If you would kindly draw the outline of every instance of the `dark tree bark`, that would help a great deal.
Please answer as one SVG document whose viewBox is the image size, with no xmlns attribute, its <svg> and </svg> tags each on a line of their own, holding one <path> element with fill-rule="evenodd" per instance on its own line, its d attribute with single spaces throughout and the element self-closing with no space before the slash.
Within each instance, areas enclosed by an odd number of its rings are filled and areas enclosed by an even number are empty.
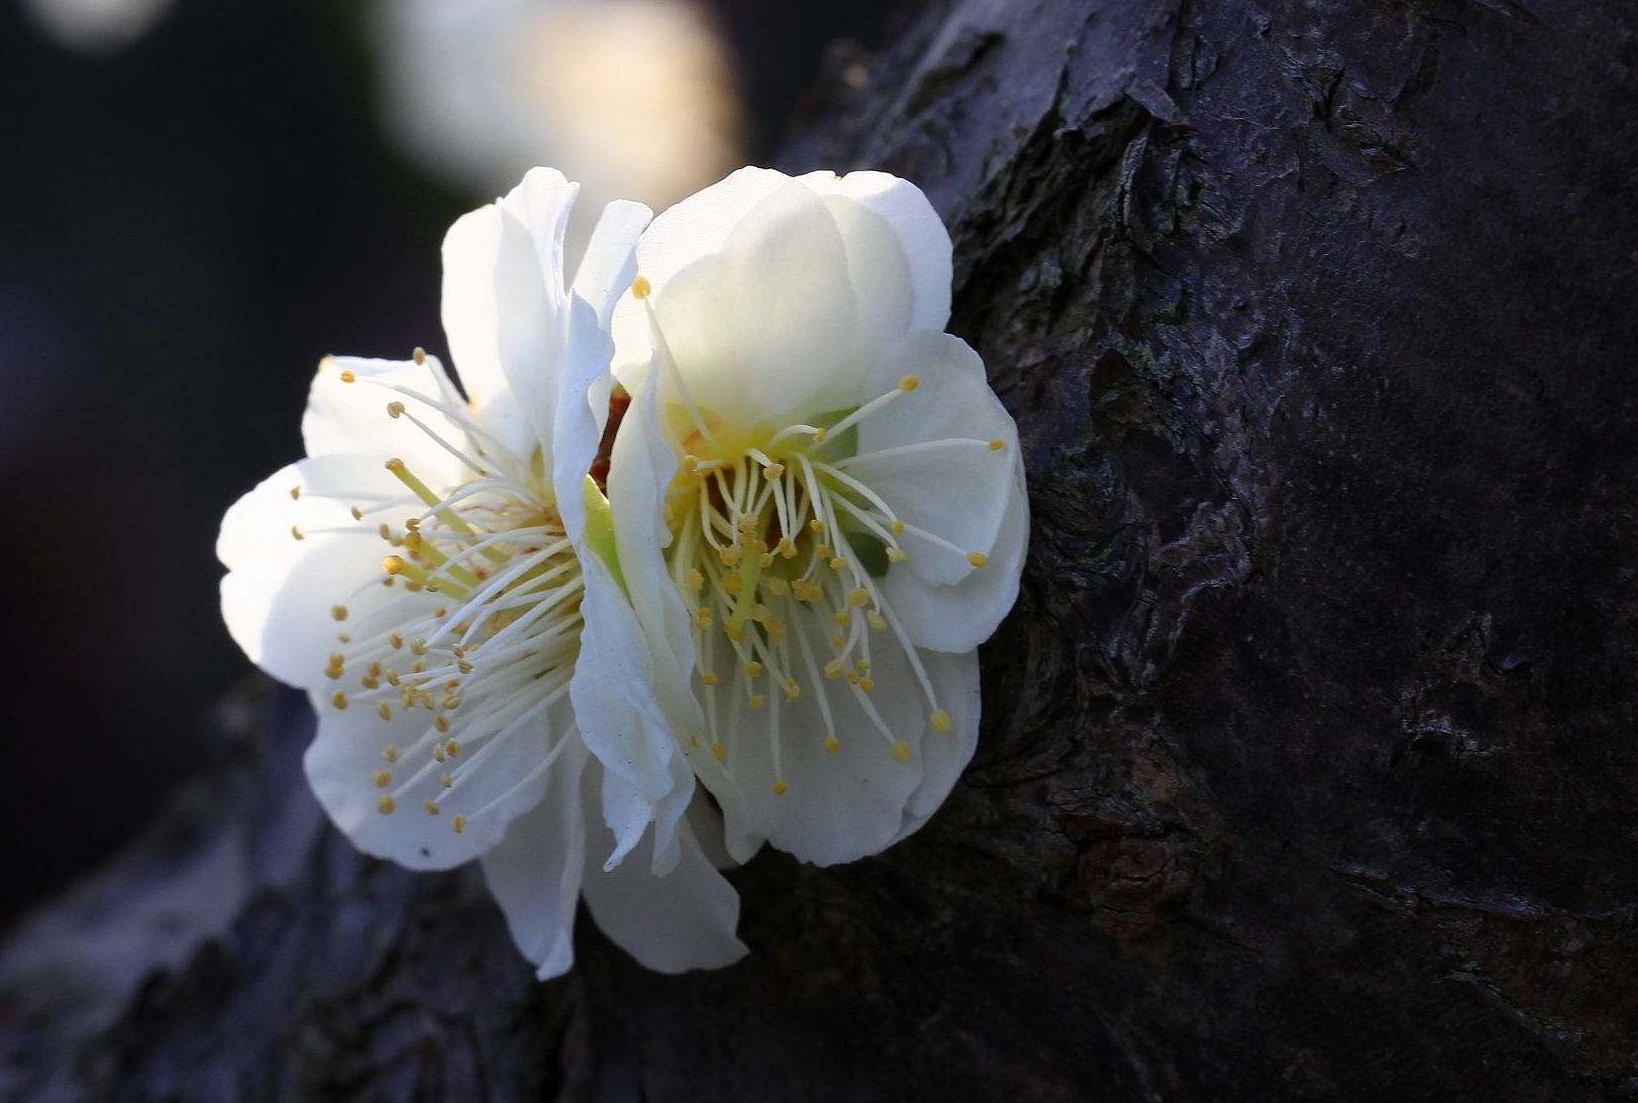
<svg viewBox="0 0 1638 1103">
<path fill-rule="evenodd" d="M 822 871 L 767 851 L 737 875 L 750 958 L 726 971 L 665 978 L 644 973 L 582 921 L 576 972 L 538 987 L 472 873 L 422 877 L 359 858 L 322 820 L 298 777 L 306 708 L 287 694 L 242 695 L 223 718 L 223 759 L 149 839 L 17 933 L 4 961 L 0 1065 L 10 1098 L 427 1100 L 1638 1100 L 1638 279 L 1638 8 L 1579 0 L 954 1 L 927 6 L 886 54 L 825 91 L 787 166 L 883 167 L 921 182 L 952 226 L 958 266 L 954 329 L 978 347 L 1023 436 L 1035 522 L 1023 599 L 983 654 L 986 719 L 976 760 L 942 812 L 920 834 L 876 859 Z"/>
</svg>

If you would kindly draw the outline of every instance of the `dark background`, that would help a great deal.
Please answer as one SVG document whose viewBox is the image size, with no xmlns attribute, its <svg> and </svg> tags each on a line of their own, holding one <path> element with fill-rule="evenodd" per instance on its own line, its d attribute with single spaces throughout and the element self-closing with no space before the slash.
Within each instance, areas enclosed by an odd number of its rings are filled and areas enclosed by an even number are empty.
<svg viewBox="0 0 1638 1103">
<path fill-rule="evenodd" d="M 108 58 L 83 57 L 43 39 L 13 4 L 0 4 L 0 512 L 9 526 L 0 612 L 14 654 L 0 703 L 8 877 L 0 924 L 128 839 L 197 761 L 211 701 L 250 669 L 219 620 L 214 542 L 221 513 L 241 492 L 300 453 L 299 418 L 313 366 L 328 351 L 399 356 L 418 344 L 440 353 L 438 246 L 449 221 L 485 198 L 452 194 L 398 152 L 380 130 L 373 101 L 376 80 L 358 3 L 180 0 L 146 37 Z M 747 105 L 749 160 L 766 159 L 838 39 L 873 45 L 895 18 L 881 0 L 776 4 L 714 0 Z"/>
</svg>

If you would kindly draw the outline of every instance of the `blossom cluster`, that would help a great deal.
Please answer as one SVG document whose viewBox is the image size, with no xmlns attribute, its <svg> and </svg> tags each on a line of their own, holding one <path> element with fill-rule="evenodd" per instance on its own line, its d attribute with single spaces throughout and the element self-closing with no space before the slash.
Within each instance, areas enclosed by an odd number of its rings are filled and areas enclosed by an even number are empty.
<svg viewBox="0 0 1638 1103">
<path fill-rule="evenodd" d="M 306 456 L 264 480 L 226 512 L 219 539 L 224 620 L 246 655 L 272 675 L 309 692 L 319 719 L 304 769 L 327 814 L 363 851 L 417 869 L 445 869 L 477 858 L 518 946 L 545 979 L 568 970 L 579 898 L 605 933 L 649 968 L 669 972 L 726 965 L 740 957 L 738 896 L 722 872 L 769 844 L 821 866 L 873 855 L 917 830 L 940 806 L 975 749 L 979 716 L 977 651 L 1016 599 L 1029 522 L 1015 427 L 971 347 L 947 332 L 952 276 L 951 238 L 924 195 L 909 182 L 878 172 L 796 176 L 747 167 L 654 217 L 639 203 L 609 203 L 570 279 L 562 245 L 578 187 L 553 170 L 536 168 L 507 196 L 456 221 L 443 243 L 443 323 L 461 387 L 424 351 L 404 361 L 327 357 L 314 377 L 302 426 Z"/>
</svg>

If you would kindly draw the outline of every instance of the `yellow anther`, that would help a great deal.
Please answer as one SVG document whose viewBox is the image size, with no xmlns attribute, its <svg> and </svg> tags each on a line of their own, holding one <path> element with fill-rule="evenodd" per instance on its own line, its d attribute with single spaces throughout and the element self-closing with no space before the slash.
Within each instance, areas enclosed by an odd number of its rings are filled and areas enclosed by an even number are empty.
<svg viewBox="0 0 1638 1103">
<path fill-rule="evenodd" d="M 469 661 L 462 659 L 457 661 L 457 668 L 462 675 L 471 674 L 474 668 L 473 664 Z"/>
<path fill-rule="evenodd" d="M 378 809 L 381 814 L 388 815 L 392 814 L 396 807 L 396 802 L 392 796 L 389 794 L 381 797 L 378 802 Z"/>
<path fill-rule="evenodd" d="M 440 774 L 440 782 L 443 788 L 447 789 L 452 787 L 454 782 L 452 776 L 446 772 Z"/>
<path fill-rule="evenodd" d="M 832 554 L 832 550 L 829 544 L 824 542 L 819 542 L 816 549 L 820 558 L 827 558 Z"/>
<path fill-rule="evenodd" d="M 879 631 L 885 630 L 888 626 L 888 622 L 882 614 L 875 609 L 867 610 L 866 616 L 867 622 L 872 629 Z"/>
<path fill-rule="evenodd" d="M 911 749 L 907 741 L 903 739 L 896 739 L 893 744 L 891 751 L 892 757 L 897 761 L 901 763 L 906 763 L 910 761 L 911 757 Z"/>
<path fill-rule="evenodd" d="M 979 551 L 968 552 L 966 559 L 973 568 L 982 568 L 987 564 L 989 556 L 986 553 Z"/>
<path fill-rule="evenodd" d="M 340 378 L 343 383 L 353 383 L 357 379 L 355 374 L 352 370 L 348 369 L 340 372 Z"/>
<path fill-rule="evenodd" d="M 789 702 L 794 702 L 800 699 L 801 695 L 801 686 L 793 679 L 787 678 L 784 684 L 784 691 Z"/>
<path fill-rule="evenodd" d="M 374 690 L 379 688 L 380 682 L 379 678 L 367 675 L 360 679 L 363 688 L 367 690 Z"/>
<path fill-rule="evenodd" d="M 349 611 L 345 605 L 340 604 L 332 605 L 330 612 L 333 619 L 339 622 L 348 619 Z"/>
<path fill-rule="evenodd" d="M 952 717 L 947 710 L 939 708 L 930 713 L 929 720 L 934 730 L 942 733 L 946 733 L 952 730 Z"/>
<path fill-rule="evenodd" d="M 743 578 L 740 572 L 730 571 L 724 574 L 722 578 L 722 588 L 728 595 L 737 595 L 743 587 Z"/>
<path fill-rule="evenodd" d="M 988 446 L 991 451 L 1001 451 L 1005 446 L 1005 441 L 1001 438 L 995 438 L 990 440 Z"/>
<path fill-rule="evenodd" d="M 764 629 L 768 632 L 770 636 L 777 638 L 782 636 L 788 631 L 788 627 L 784 621 L 773 617 L 767 617 L 762 622 Z"/>
<path fill-rule="evenodd" d="M 760 556 L 760 565 L 765 568 L 772 565 L 775 557 L 771 552 L 763 552 Z"/>
<path fill-rule="evenodd" d="M 388 668 L 385 673 L 386 680 L 391 686 L 396 687 L 400 686 L 401 682 L 400 676 L 396 670 Z"/>
<path fill-rule="evenodd" d="M 415 347 L 412 352 L 412 359 L 418 365 L 424 365 L 427 359 L 427 355 L 424 349 L 420 347 Z"/>
<path fill-rule="evenodd" d="M 444 744 L 444 748 L 449 756 L 456 756 L 460 750 L 460 745 L 457 740 L 451 739 Z"/>
<path fill-rule="evenodd" d="M 855 671 L 849 669 L 846 673 L 846 678 L 851 684 L 858 685 L 860 682 L 860 675 Z"/>
<path fill-rule="evenodd" d="M 849 592 L 848 597 L 849 604 L 855 607 L 863 607 L 869 603 L 870 599 L 870 595 L 868 591 L 862 587 L 856 587 Z"/>
<path fill-rule="evenodd" d="M 838 626 L 846 627 L 850 624 L 851 618 L 849 611 L 845 609 L 837 610 L 833 615 L 833 619 Z"/>
<path fill-rule="evenodd" d="M 452 826 L 456 834 L 463 833 L 466 822 L 466 817 L 462 814 L 457 814 L 453 817 Z"/>
<path fill-rule="evenodd" d="M 383 720 L 390 720 L 392 715 L 389 703 L 385 701 L 378 702 L 377 711 Z"/>
<path fill-rule="evenodd" d="M 350 507 L 350 513 L 355 521 L 361 521 L 363 518 L 363 511 L 358 507 Z"/>
<path fill-rule="evenodd" d="M 348 699 L 346 693 L 338 690 L 331 698 L 333 706 L 338 709 L 345 709 L 348 704 Z"/>
<path fill-rule="evenodd" d="M 704 672 L 701 674 L 702 682 L 708 686 L 713 686 L 717 684 L 718 680 L 717 675 L 713 672 Z"/>
<path fill-rule="evenodd" d="M 900 379 L 899 384 L 899 388 L 906 393 L 915 391 L 919 386 L 921 381 L 918 375 L 912 374 L 907 374 Z"/>
<path fill-rule="evenodd" d="M 837 649 L 841 649 L 845 645 L 846 641 L 844 637 L 838 634 L 832 637 L 832 646 Z"/>
<path fill-rule="evenodd" d="M 864 692 L 869 693 L 873 691 L 875 684 L 871 678 L 867 677 L 861 677 L 858 682 L 860 689 Z"/>
<path fill-rule="evenodd" d="M 406 569 L 407 565 L 406 561 L 398 555 L 389 555 L 383 559 L 382 564 L 383 570 L 389 575 L 396 575 L 401 573 Z"/>
<path fill-rule="evenodd" d="M 406 466 L 403 460 L 396 457 L 387 459 L 384 465 L 385 469 L 397 475 L 403 473 L 407 470 Z"/>
<path fill-rule="evenodd" d="M 292 525 L 290 530 L 292 535 L 295 540 L 300 541 L 306 538 L 297 525 Z"/>
<path fill-rule="evenodd" d="M 759 709 L 765 706 L 766 700 L 764 695 L 760 694 L 754 694 L 749 697 L 748 704 L 751 709 Z"/>
<path fill-rule="evenodd" d="M 696 589 L 700 588 L 703 584 L 704 578 L 699 570 L 691 568 L 685 578 L 686 584 L 690 587 Z"/>
<path fill-rule="evenodd" d="M 900 547 L 896 546 L 890 546 L 886 548 L 886 557 L 891 562 L 904 562 L 908 557 L 907 553 Z"/>
<path fill-rule="evenodd" d="M 394 538 L 391 530 L 387 523 L 383 522 L 378 525 L 377 532 L 381 539 L 391 542 Z"/>
<path fill-rule="evenodd" d="M 443 744 L 436 744 L 434 747 L 434 757 L 437 762 L 442 763 L 448 759 Z"/>
<path fill-rule="evenodd" d="M 646 277 L 639 275 L 634 278 L 631 286 L 631 290 L 634 297 L 639 300 L 645 299 L 652 293 L 652 285 Z"/>
<path fill-rule="evenodd" d="M 396 401 L 389 402 L 386 408 L 390 418 L 397 419 L 405 412 L 405 406 L 403 402 L 394 400 Z"/>
<path fill-rule="evenodd" d="M 834 734 L 828 735 L 823 745 L 824 749 L 827 753 L 834 753 L 839 749 L 840 743 L 838 738 Z"/>
<path fill-rule="evenodd" d="M 328 667 L 333 668 L 339 671 L 344 667 L 345 657 L 343 653 L 330 653 L 328 660 Z"/>
<path fill-rule="evenodd" d="M 711 747 L 712 755 L 720 762 L 725 760 L 726 748 L 719 740 L 714 740 Z"/>
<path fill-rule="evenodd" d="M 785 579 L 777 577 L 767 577 L 762 580 L 762 587 L 771 595 L 781 597 L 789 593 L 791 587 L 790 582 Z"/>
<path fill-rule="evenodd" d="M 402 636 L 395 632 L 388 635 L 389 642 L 395 650 L 402 649 L 404 642 Z"/>
<path fill-rule="evenodd" d="M 751 608 L 749 615 L 752 620 L 758 623 L 764 623 L 770 619 L 772 615 L 771 611 L 767 605 L 759 602 L 754 604 Z"/>
<path fill-rule="evenodd" d="M 782 537 L 777 545 L 777 549 L 780 556 L 786 559 L 794 558 L 797 553 L 797 549 L 794 540 L 789 537 Z"/>
<path fill-rule="evenodd" d="M 448 710 L 453 710 L 458 709 L 461 703 L 461 699 L 457 696 L 446 696 L 442 702 L 442 707 Z"/>
<path fill-rule="evenodd" d="M 289 493 L 292 500 L 299 500 L 303 488 L 298 484 L 290 488 Z"/>
<path fill-rule="evenodd" d="M 857 668 L 861 673 L 869 670 L 872 664 L 866 659 L 860 658 L 856 663 Z"/>
<path fill-rule="evenodd" d="M 422 657 L 427 654 L 429 649 L 425 637 L 419 637 L 411 641 L 410 648 L 412 653 Z"/>
<path fill-rule="evenodd" d="M 763 669 L 763 665 L 760 661 L 754 660 L 750 660 L 745 667 L 746 673 L 748 677 L 754 678 L 760 675 Z"/>
<path fill-rule="evenodd" d="M 429 815 L 436 815 L 440 814 L 440 809 L 436 802 L 430 799 L 426 799 L 423 803 L 423 807 Z"/>
<path fill-rule="evenodd" d="M 777 795 L 782 795 L 788 791 L 790 785 L 783 779 L 775 781 L 772 787 L 773 792 Z"/>
<path fill-rule="evenodd" d="M 381 755 L 384 760 L 390 763 L 396 763 L 399 757 L 399 751 L 395 744 L 389 743 L 382 750 Z"/>
<path fill-rule="evenodd" d="M 896 536 L 903 535 L 906 526 L 904 522 L 900 520 L 893 520 L 890 526 L 892 533 Z"/>
<path fill-rule="evenodd" d="M 778 479 L 783 475 L 786 469 L 782 463 L 775 462 L 764 469 L 766 476 L 771 479 Z"/>
<path fill-rule="evenodd" d="M 742 625 L 731 622 L 724 625 L 724 632 L 729 638 L 737 643 L 743 641 L 743 630 Z"/>
<path fill-rule="evenodd" d="M 809 521 L 808 526 L 813 533 L 818 534 L 824 532 L 824 524 L 822 520 L 816 518 Z"/>
<path fill-rule="evenodd" d="M 437 716 L 434 722 L 440 733 L 447 733 L 450 728 L 450 723 L 447 717 L 443 716 Z"/>
<path fill-rule="evenodd" d="M 828 434 L 828 430 L 822 427 L 816 430 L 813 437 L 814 443 L 819 444 L 824 443 Z"/>
<path fill-rule="evenodd" d="M 843 663 L 839 660 L 833 659 L 824 666 L 824 673 L 827 679 L 834 680 L 841 677 L 843 670 Z"/>
<path fill-rule="evenodd" d="M 829 561 L 829 566 L 835 571 L 841 572 L 846 566 L 846 559 L 841 556 L 834 556 Z"/>
<path fill-rule="evenodd" d="M 389 770 L 381 769 L 375 772 L 373 776 L 374 785 L 378 788 L 386 788 L 391 782 L 392 776 Z"/>
</svg>

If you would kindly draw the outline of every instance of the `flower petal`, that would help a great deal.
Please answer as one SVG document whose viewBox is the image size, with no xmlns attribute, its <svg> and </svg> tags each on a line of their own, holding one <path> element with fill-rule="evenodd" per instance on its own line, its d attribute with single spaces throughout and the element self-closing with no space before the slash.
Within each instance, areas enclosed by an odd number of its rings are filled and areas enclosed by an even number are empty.
<svg viewBox="0 0 1638 1103">
<path fill-rule="evenodd" d="M 897 842 L 918 830 L 944 802 L 955 782 L 972 758 L 977 744 L 980 715 L 980 686 L 977 653 L 970 650 L 956 655 L 923 651 L 920 657 L 939 694 L 939 703 L 951 716 L 950 731 L 929 733 L 920 744 L 924 763 L 922 780 L 906 803 L 903 822 L 893 841 Z"/>
<path fill-rule="evenodd" d="M 842 463 L 848 474 L 871 487 L 903 520 L 956 546 L 952 550 L 910 532 L 902 538 L 911 572 L 930 585 L 949 585 L 960 581 L 973 571 L 967 552 L 990 553 L 1013 494 L 1017 445 L 1015 424 L 986 382 L 982 361 L 963 341 L 947 334 L 919 331 L 889 350 L 872 368 L 867 395 L 892 391 L 906 374 L 919 375 L 919 386 L 859 423 L 858 454 Z"/>
<path fill-rule="evenodd" d="M 639 203 L 621 200 L 607 204 L 592 234 L 574 279 L 573 291 L 593 307 L 600 326 L 605 329 L 609 326 L 616 303 L 630 286 L 637 270 L 636 248 L 639 237 L 652 218 L 651 209 Z"/>
<path fill-rule="evenodd" d="M 221 583 L 222 609 L 230 633 L 251 660 L 282 681 L 307 688 L 320 684 L 328 655 L 342 648 L 340 634 L 363 638 L 394 607 L 400 620 L 418 605 L 432 606 L 431 596 L 382 586 L 381 560 L 387 549 L 375 532 L 381 515 L 351 516 L 353 506 L 365 510 L 397 499 L 402 489 L 374 456 L 326 455 L 287 466 L 242 497 L 226 514 L 217 547 L 218 557 L 231 568 Z M 419 513 L 419 503 L 405 505 L 405 513 Z M 345 620 L 336 619 L 336 606 L 346 607 Z"/>
<path fill-rule="evenodd" d="M 770 684 L 760 708 L 749 708 L 745 692 L 733 687 L 716 690 L 717 731 L 725 749 L 720 765 L 704 746 L 689 755 L 701 779 L 722 805 L 730 853 L 739 861 L 749 858 L 739 847 L 762 838 L 804 860 L 825 866 L 877 853 L 902 833 L 907 807 L 924 782 L 927 766 L 922 749 L 929 740 L 948 740 L 951 735 L 930 730 L 931 711 L 905 653 L 890 634 L 874 635 L 869 670 L 875 689 L 867 694 L 845 679 L 815 679 L 799 657 L 801 696 L 794 704 Z M 792 651 L 798 657 L 805 646 L 820 666 L 832 652 L 829 637 L 834 629 L 822 615 L 804 607 L 791 618 Z M 949 662 L 925 663 L 938 702 L 965 698 L 976 690 L 976 666 Z M 732 652 L 710 636 L 719 654 L 710 657 L 714 669 L 733 670 Z M 906 762 L 895 758 L 893 740 L 903 739 L 909 751 Z M 885 735 L 868 713 L 872 708 L 882 721 Z M 825 748 L 831 735 L 837 736 L 834 752 Z M 949 769 L 940 747 L 939 770 Z M 824 693 L 830 721 L 818 698 Z"/>
<path fill-rule="evenodd" d="M 520 723 L 492 749 L 489 742 L 463 749 L 464 762 L 436 762 L 431 749 L 439 734 L 423 711 L 400 709 L 385 721 L 362 700 L 340 710 L 316 693 L 313 702 L 319 717 L 318 730 L 303 759 L 311 787 L 333 821 L 364 853 L 392 860 L 412 869 L 447 869 L 481 855 L 500 842 L 511 822 L 538 804 L 552 774 L 578 745 L 567 698 Z M 379 810 L 382 796 L 390 794 L 396 805 L 389 815 Z M 392 776 L 388 785 L 376 786 L 374 776 L 384 769 Z M 452 827 L 456 812 L 467 817 L 462 833 Z M 443 787 L 440 773 L 454 774 L 454 788 Z M 422 804 L 431 799 L 440 811 L 432 816 Z"/>
<path fill-rule="evenodd" d="M 378 464 L 393 456 L 405 459 L 425 479 L 434 484 L 459 480 L 467 469 L 408 419 L 391 417 L 386 409 L 392 401 L 401 401 L 411 413 L 457 448 L 466 442 L 464 431 L 427 402 L 449 405 L 456 394 L 436 357 L 426 356 L 424 363 L 332 356 L 322 360 L 313 380 L 302 422 L 303 439 L 310 458 L 336 454 L 373 454 Z"/>
<path fill-rule="evenodd" d="M 1012 464 L 1013 487 L 985 568 L 969 572 L 960 582 L 950 585 L 928 585 L 913 572 L 904 570 L 908 563 L 890 567 L 881 584 L 883 594 L 904 627 L 908 636 L 922 647 L 945 652 L 969 651 L 988 639 L 1016 601 L 1027 548 L 1028 530 L 1028 503 L 1021 462 Z"/>
<path fill-rule="evenodd" d="M 864 366 L 855 348 L 857 310 L 843 240 L 827 207 L 809 188 L 789 182 L 746 212 L 718 252 L 702 257 L 653 290 L 650 297 L 660 329 L 689 392 L 703 409 L 743 425 L 776 420 L 795 414 L 836 410 L 855 394 Z"/>
<path fill-rule="evenodd" d="M 611 870 L 598 868 L 599 859 L 613 841 L 610 833 L 601 823 L 587 822 L 587 872 L 583 888 L 586 901 L 600 929 L 647 968 L 666 973 L 727 966 L 748 952 L 735 935 L 739 912 L 738 894 L 706 857 L 685 820 L 678 828 L 679 859 L 665 876 L 654 875 L 653 835 L 645 836 L 630 858 Z M 587 800 L 599 770 L 595 765 L 587 770 Z"/>
<path fill-rule="evenodd" d="M 546 789 L 537 806 L 511 821 L 502 840 L 481 856 L 485 882 L 503 910 L 511 936 L 523 955 L 537 966 L 537 978 L 547 981 L 566 972 L 573 964 L 573 931 L 585 864 L 585 823 L 581 793 L 581 775 L 587 756 L 583 749 L 567 752 L 549 774 Z"/>
<path fill-rule="evenodd" d="M 858 170 L 842 176 L 820 170 L 797 178 L 824 198 L 842 234 L 847 250 L 849 271 L 860 309 L 860 348 L 869 349 L 902 336 L 911 329 L 943 330 L 949 319 L 952 278 L 952 244 L 944 224 L 918 187 L 888 173 Z"/>
<path fill-rule="evenodd" d="M 526 461 L 549 430 L 556 393 L 555 371 L 560 357 L 563 293 L 561 236 L 578 187 L 552 170 L 536 169 L 505 199 L 462 216 L 448 231 L 443 246 L 443 322 L 455 363 L 476 418 L 512 452 Z"/>
</svg>

